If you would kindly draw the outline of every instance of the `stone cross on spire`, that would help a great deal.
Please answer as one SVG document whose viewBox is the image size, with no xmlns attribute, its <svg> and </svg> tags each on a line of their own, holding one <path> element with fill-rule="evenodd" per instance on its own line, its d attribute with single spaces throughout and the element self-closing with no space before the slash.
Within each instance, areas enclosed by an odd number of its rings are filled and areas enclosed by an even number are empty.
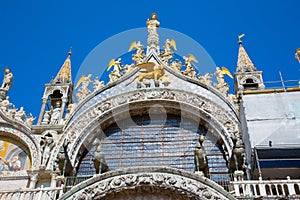
<svg viewBox="0 0 300 200">
<path fill-rule="evenodd" d="M 149 18 L 146 23 L 148 30 L 148 39 L 147 54 L 148 56 L 151 52 L 158 53 L 159 53 L 159 36 L 157 32 L 158 26 L 159 28 L 160 23 L 158 20 L 158 16 L 156 13 L 152 13 L 150 16 L 150 20 Z"/>
<path fill-rule="evenodd" d="M 238 42 L 239 44 L 238 59 L 237 63 L 237 67 L 236 72 L 249 72 L 256 71 L 256 69 L 254 65 L 251 60 L 242 44 L 241 38 L 245 35 L 243 34 L 238 36 L 239 40 Z"/>
<path fill-rule="evenodd" d="M 70 57 L 72 53 L 72 47 L 70 47 L 70 51 L 69 49 L 68 55 L 61 68 L 56 76 L 54 80 L 54 82 L 66 83 L 70 83 L 72 82 L 71 69 L 71 61 Z"/>
</svg>

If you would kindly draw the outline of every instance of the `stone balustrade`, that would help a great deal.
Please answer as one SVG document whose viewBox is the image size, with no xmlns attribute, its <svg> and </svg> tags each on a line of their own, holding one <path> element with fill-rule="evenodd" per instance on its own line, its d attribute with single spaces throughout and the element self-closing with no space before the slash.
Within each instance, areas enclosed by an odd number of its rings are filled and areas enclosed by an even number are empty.
<svg viewBox="0 0 300 200">
<path fill-rule="evenodd" d="M 30 199 L 31 200 L 49 200 L 58 199 L 62 194 L 62 188 L 44 188 L 30 189 L 27 188 L 23 189 L 7 191 L 0 191 L 0 200 L 8 199 L 13 200 L 26 200 Z"/>
<path fill-rule="evenodd" d="M 232 183 L 232 184 L 234 188 L 234 192 L 236 197 L 253 197 L 251 198 L 258 197 L 292 197 L 296 196 L 300 197 L 300 180 L 292 180 L 288 177 L 287 176 L 287 180 L 261 180 L 263 179 L 255 180 L 246 180 L 238 179 L 238 177 L 235 177 L 233 182 Z"/>
</svg>

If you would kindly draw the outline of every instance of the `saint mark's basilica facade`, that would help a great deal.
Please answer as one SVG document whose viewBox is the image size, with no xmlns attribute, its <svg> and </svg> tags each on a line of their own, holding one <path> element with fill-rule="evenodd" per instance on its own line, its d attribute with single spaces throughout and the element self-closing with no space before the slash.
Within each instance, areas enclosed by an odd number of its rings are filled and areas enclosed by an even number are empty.
<svg viewBox="0 0 300 200">
<path fill-rule="evenodd" d="M 214 73 L 199 73 L 195 67 L 198 60 L 194 55 L 190 54 L 175 59 L 177 47 L 172 35 L 160 48 L 158 29 L 160 25 L 157 14 L 153 13 L 146 23 L 148 32 L 146 49 L 139 40 L 132 43 L 129 49 L 133 62 L 126 64 L 119 58 L 112 59 L 107 69 L 109 72 L 107 84 L 97 78 L 92 80 L 92 74 L 84 74 L 75 85 L 72 81 L 71 68 L 71 50 L 55 77 L 45 87 L 39 116 L 27 116 L 23 107 L 15 108 L 8 95 L 13 79 L 13 70 L 6 68 L 0 94 L 0 199 L 60 199 L 64 200 L 71 199 L 81 200 L 94 199 L 147 199 L 151 200 L 170 199 L 300 199 L 300 112 L 299 107 L 300 92 L 299 81 L 288 87 L 269 88 L 263 81 L 263 72 L 254 66 L 241 41 L 243 35 L 239 35 L 237 65 L 233 77 L 226 67 L 216 67 Z M 234 94 L 229 94 L 229 86 L 224 77 L 231 76 L 234 80 Z"/>
</svg>

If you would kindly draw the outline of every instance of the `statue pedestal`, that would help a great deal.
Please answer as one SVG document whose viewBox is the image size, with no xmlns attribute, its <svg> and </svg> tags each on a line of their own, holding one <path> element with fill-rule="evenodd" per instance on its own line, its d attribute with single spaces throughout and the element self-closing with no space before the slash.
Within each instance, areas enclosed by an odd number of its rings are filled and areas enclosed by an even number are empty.
<svg viewBox="0 0 300 200">
<path fill-rule="evenodd" d="M 6 99 L 7 91 L 8 90 L 3 90 L 5 89 L 0 88 L 0 99 L 2 100 Z"/>
<path fill-rule="evenodd" d="M 195 175 L 196 174 L 200 176 L 204 176 L 204 173 L 201 171 L 195 171 Z"/>
</svg>

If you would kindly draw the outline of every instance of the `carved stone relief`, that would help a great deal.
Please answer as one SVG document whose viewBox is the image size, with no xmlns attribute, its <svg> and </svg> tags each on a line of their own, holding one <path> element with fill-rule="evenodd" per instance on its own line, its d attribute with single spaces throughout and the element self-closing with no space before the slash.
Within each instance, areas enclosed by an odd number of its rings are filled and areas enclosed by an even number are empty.
<svg viewBox="0 0 300 200">
<path fill-rule="evenodd" d="M 70 191 L 63 196 L 62 199 L 88 200 L 91 199 L 106 199 L 108 196 L 112 199 L 119 199 L 122 195 L 131 193 L 137 195 L 144 196 L 148 194 L 155 194 L 159 193 L 162 195 L 175 196 L 180 193 L 181 199 L 199 199 L 208 200 L 235 199 L 233 197 L 214 183 L 209 180 L 196 175 L 189 175 L 185 173 L 179 175 L 176 169 L 172 169 L 170 173 L 166 172 L 151 172 L 151 169 L 141 169 L 147 172 L 132 173 L 120 174 L 120 172 L 113 172 L 112 175 L 106 175 L 105 177 L 95 176 L 94 180 L 90 180 L 86 187 L 78 187 Z M 165 171 L 165 169 L 155 169 L 158 171 Z"/>
</svg>

